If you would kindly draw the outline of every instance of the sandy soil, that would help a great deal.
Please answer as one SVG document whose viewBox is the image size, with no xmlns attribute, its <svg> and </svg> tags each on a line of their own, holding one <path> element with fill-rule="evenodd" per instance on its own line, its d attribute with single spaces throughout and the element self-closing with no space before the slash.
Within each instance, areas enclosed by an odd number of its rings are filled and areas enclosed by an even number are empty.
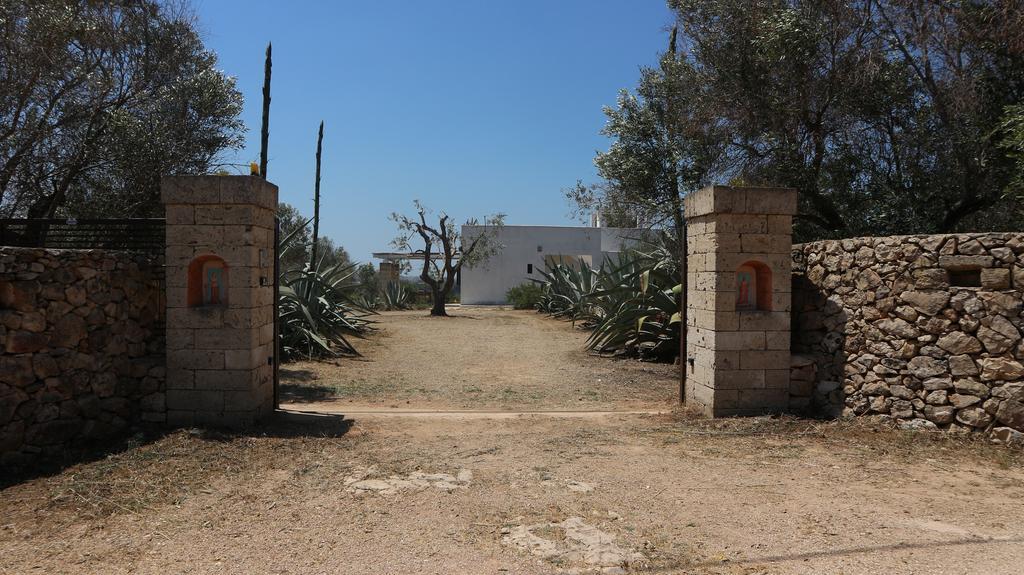
<svg viewBox="0 0 1024 575">
<path fill-rule="evenodd" d="M 253 435 L 227 435 L 183 430 L 103 459 L 7 487 L 0 496 L 0 573 L 366 573 L 556 573 L 627 572 L 751 574 L 890 573 L 1017 574 L 1024 554 L 1024 453 L 959 437 L 891 431 L 862 424 L 759 418 L 708 421 L 676 412 L 658 415 L 616 413 L 570 417 L 546 414 L 487 416 L 479 414 L 319 416 L 295 413 Z M 532 408 L 577 406 L 576 375 L 532 384 L 542 399 L 512 403 L 499 394 L 514 376 L 482 370 L 479 385 L 484 407 Z M 571 353 L 579 335 L 554 322 L 535 339 L 573 374 L 602 374 L 626 379 L 649 368 Z M 480 359 L 463 353 L 459 365 L 421 371 L 421 386 L 407 395 L 409 409 L 448 411 L 453 407 L 470 407 L 446 381 L 482 366 Z M 605 408 L 668 407 L 667 388 L 647 393 L 625 384 L 619 397 L 610 384 L 592 405 Z M 387 357 L 387 347 L 421 319 L 387 318 L 390 335 L 368 357 L 378 363 Z M 373 393 L 321 405 L 381 406 Z M 533 366 L 540 373 L 560 374 L 556 364 Z M 429 343 L 401 353 L 430 355 Z M 520 365 L 514 354 L 501 353 L 503 365 Z M 490 312 L 515 324 L 518 313 Z M 523 313 L 524 324 L 542 321 Z M 322 377 L 315 385 L 335 386 Z"/>
<path fill-rule="evenodd" d="M 551 320 L 534 312 L 477 307 L 464 309 L 454 308 L 452 318 L 432 318 L 422 311 L 386 312 L 377 316 L 379 331 L 356 345 L 364 357 L 327 363 L 297 362 L 282 367 L 282 403 L 318 403 L 321 409 L 405 408 L 526 410 L 535 409 L 553 410 L 669 409 L 678 398 L 677 368 L 670 365 L 594 358 L 583 348 L 588 332 L 573 328 L 571 323 Z M 330 406 L 322 403 L 348 403 Z"/>
</svg>

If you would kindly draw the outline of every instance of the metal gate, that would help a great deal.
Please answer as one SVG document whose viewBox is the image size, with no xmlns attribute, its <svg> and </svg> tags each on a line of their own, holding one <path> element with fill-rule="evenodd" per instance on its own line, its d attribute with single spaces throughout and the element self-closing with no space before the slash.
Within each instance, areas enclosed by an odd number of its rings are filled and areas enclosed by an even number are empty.
<svg viewBox="0 0 1024 575">
<path fill-rule="evenodd" d="M 280 357 L 280 311 L 279 307 L 280 297 L 280 257 L 281 225 L 280 218 L 275 216 L 274 239 L 273 289 L 273 402 L 275 411 L 280 408 L 279 385 Z"/>
</svg>

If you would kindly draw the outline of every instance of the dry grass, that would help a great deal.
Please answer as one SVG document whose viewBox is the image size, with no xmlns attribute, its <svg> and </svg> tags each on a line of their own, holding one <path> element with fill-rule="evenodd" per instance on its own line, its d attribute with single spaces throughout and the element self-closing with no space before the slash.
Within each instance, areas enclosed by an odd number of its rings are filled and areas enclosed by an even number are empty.
<svg viewBox="0 0 1024 575">
<path fill-rule="evenodd" d="M 168 505 L 175 506 L 198 493 L 209 493 L 215 482 L 245 478 L 269 469 L 289 469 L 298 473 L 317 465 L 322 451 L 338 447 L 338 439 L 325 432 L 274 434 L 272 428 L 259 435 L 227 434 L 206 430 L 192 429 L 176 431 L 145 444 L 140 437 L 133 439 L 126 449 L 98 460 L 73 466 L 58 475 L 41 480 L 45 485 L 46 501 L 40 503 L 49 511 L 94 519 L 116 514 L 137 514 Z"/>
<path fill-rule="evenodd" d="M 826 447 L 853 449 L 868 455 L 904 458 L 908 460 L 937 459 L 975 460 L 995 463 L 1005 469 L 1024 466 L 1024 446 L 1008 446 L 993 443 L 981 433 L 951 433 L 939 431 L 910 431 L 897 429 L 891 425 L 867 419 L 831 420 L 812 419 L 789 415 L 777 416 L 709 419 L 689 411 L 679 410 L 672 415 L 670 424 L 661 427 L 657 430 L 667 443 L 680 442 L 686 436 L 757 438 L 786 442 L 807 439 Z"/>
</svg>

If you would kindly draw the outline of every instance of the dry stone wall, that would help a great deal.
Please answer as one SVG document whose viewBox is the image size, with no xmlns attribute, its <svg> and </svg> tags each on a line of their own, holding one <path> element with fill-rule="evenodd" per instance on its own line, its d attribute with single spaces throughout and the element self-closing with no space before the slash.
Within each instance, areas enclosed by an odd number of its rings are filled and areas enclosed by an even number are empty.
<svg viewBox="0 0 1024 575">
<path fill-rule="evenodd" d="M 124 253 L 93 250 L 54 250 L 0 247 L 0 403 L 0 467 L 13 467 L 34 458 L 61 456 L 144 423 L 161 424 L 164 420 L 164 306 L 162 261 Z"/>
<path fill-rule="evenodd" d="M 791 407 L 804 407 L 832 415 L 879 415 L 910 428 L 992 431 L 1006 436 L 1010 428 L 1024 431 L 1024 301 L 1024 233 L 993 233 L 862 238 L 820 241 L 794 246 Z"/>
</svg>

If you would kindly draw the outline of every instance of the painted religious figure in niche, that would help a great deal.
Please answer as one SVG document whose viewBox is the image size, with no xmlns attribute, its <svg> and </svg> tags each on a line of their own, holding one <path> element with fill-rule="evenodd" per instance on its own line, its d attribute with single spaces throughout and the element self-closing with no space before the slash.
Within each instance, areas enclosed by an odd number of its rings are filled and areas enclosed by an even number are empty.
<svg viewBox="0 0 1024 575">
<path fill-rule="evenodd" d="M 188 284 L 187 303 L 189 307 L 206 307 L 227 306 L 229 289 L 229 271 L 226 262 L 219 257 L 211 254 L 197 257 L 189 264 L 188 273 Z"/>
<path fill-rule="evenodd" d="M 757 274 L 751 266 L 745 265 L 739 268 L 736 273 L 736 283 L 737 289 L 736 310 L 755 310 L 758 308 L 757 301 Z"/>
<path fill-rule="evenodd" d="M 203 263 L 203 297 L 202 304 L 211 306 L 224 305 L 227 300 L 227 288 L 226 273 L 223 262 L 218 260 L 210 260 Z"/>
</svg>

